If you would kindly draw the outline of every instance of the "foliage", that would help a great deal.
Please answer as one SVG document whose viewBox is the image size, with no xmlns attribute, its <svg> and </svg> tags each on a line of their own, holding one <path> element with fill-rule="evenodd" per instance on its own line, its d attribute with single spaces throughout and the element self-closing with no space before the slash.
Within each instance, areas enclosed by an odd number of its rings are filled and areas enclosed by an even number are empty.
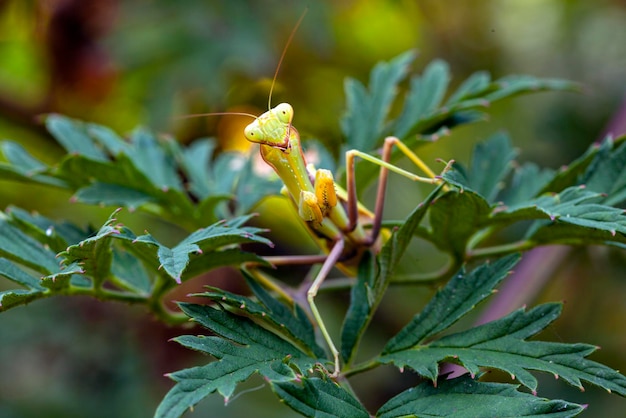
<svg viewBox="0 0 626 418">
<path fill-rule="evenodd" d="M 531 371 L 547 372 L 581 389 L 583 381 L 626 397 L 626 376 L 588 358 L 595 346 L 530 340 L 560 316 L 561 304 L 551 303 L 517 311 L 489 323 L 460 330 L 450 328 L 473 313 L 509 274 L 521 256 L 517 253 L 542 245 L 560 243 L 575 245 L 601 244 L 623 247 L 626 242 L 626 217 L 617 205 L 626 198 L 625 138 L 607 138 L 561 171 L 541 170 L 531 163 L 515 164 L 516 154 L 507 135 L 500 132 L 476 147 L 469 168 L 458 164 L 441 176 L 444 182 L 390 232 L 380 251 L 368 250 L 362 257 L 341 332 L 343 368 L 337 378 L 327 373 L 330 357 L 318 339 L 305 302 L 294 295 L 298 293 L 259 268 L 270 263 L 255 253 L 241 249 L 243 244 L 272 244 L 258 227 L 247 226 L 250 211 L 263 196 L 277 191 L 277 183 L 254 172 L 254 164 L 247 155 L 216 153 L 214 141 L 205 138 L 185 148 L 169 137 L 159 138 L 144 129 L 137 129 L 125 140 L 106 127 L 51 114 L 46 120 L 47 129 L 69 153 L 52 167 L 36 159 L 14 141 L 1 143 L 6 162 L 0 165 L 3 178 L 70 190 L 76 202 L 128 208 L 160 217 L 190 233 L 171 248 L 148 233 L 138 236 L 111 216 L 96 232 L 10 207 L 0 218 L 0 275 L 21 287 L 0 293 L 2 311 L 45 297 L 78 294 L 145 305 L 164 321 L 177 322 L 190 318 L 212 334 L 176 337 L 175 342 L 214 357 L 216 361 L 169 374 L 176 383 L 157 409 L 156 417 L 176 418 L 214 391 L 230 401 L 239 383 L 259 373 L 283 402 L 304 416 L 371 416 L 352 389 L 348 379 L 385 364 L 415 371 L 423 380 L 381 405 L 375 416 L 576 416 L 584 406 L 528 395 L 539 390 Z M 477 72 L 448 95 L 448 65 L 437 60 L 412 80 L 398 114 L 392 112 L 400 82 L 406 78 L 413 53 L 407 53 L 373 68 L 368 89 L 355 80 L 346 81 L 347 110 L 342 124 L 347 146 L 371 151 L 390 133 L 415 146 L 436 140 L 453 127 L 483 119 L 488 104 L 514 95 L 544 90 L 576 90 L 575 83 L 518 76 L 492 81 L 487 73 Z M 389 286 L 424 283 L 424 278 L 398 281 L 394 273 L 411 240 L 417 236 L 433 244 L 450 259 L 446 267 L 431 278 L 442 286 L 436 295 L 370 359 L 360 360 L 359 345 Z M 180 283 L 222 265 L 241 266 L 252 294 L 244 297 L 216 287 L 199 294 L 209 304 L 181 303 L 179 313 L 163 308 L 164 294 Z M 493 237 L 507 227 L 528 224 L 518 240 L 493 246 Z M 521 386 L 480 381 L 483 368 L 504 371 Z M 470 374 L 448 380 L 440 371 L 440 363 L 455 363 L 467 369 Z M 362 164 L 360 174 L 375 173 Z"/>
</svg>

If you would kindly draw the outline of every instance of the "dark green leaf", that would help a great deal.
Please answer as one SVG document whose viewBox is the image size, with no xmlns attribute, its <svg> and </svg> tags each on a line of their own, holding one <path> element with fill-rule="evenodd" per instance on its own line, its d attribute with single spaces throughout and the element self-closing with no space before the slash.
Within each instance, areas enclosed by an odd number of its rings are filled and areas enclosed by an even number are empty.
<svg viewBox="0 0 626 418">
<path fill-rule="evenodd" d="M 514 254 L 497 260 L 492 263 L 486 263 L 467 274 L 462 270 L 455 275 L 442 290 L 438 291 L 425 308 L 417 315 L 394 337 L 385 346 L 383 353 L 387 354 L 410 348 L 445 330 L 470 311 L 479 303 L 491 294 L 496 286 L 507 276 L 518 261 L 520 257 Z"/>
<path fill-rule="evenodd" d="M 9 163 L 20 170 L 24 176 L 32 177 L 35 174 L 45 172 L 48 167 L 43 163 L 32 156 L 19 144 L 12 141 L 4 141 L 0 144 L 2 152 Z"/>
<path fill-rule="evenodd" d="M 118 209 L 110 215 L 108 219 L 100 229 L 97 234 L 69 247 L 64 252 L 58 253 L 66 266 L 75 263 L 81 266 L 84 274 L 93 278 L 97 288 L 106 280 L 110 277 L 111 271 L 112 256 L 111 243 L 112 237 L 119 234 L 119 226 L 114 223 L 118 220 L 114 217 L 120 211 Z"/>
<path fill-rule="evenodd" d="M 626 160 L 626 143 L 623 143 L 617 148 L 612 147 L 609 153 L 603 152 L 601 148 L 598 153 L 588 168 L 582 180 L 588 190 L 608 195 L 603 202 L 608 205 L 614 205 L 620 203 L 626 199 Z M 611 144 L 614 142 L 607 138 L 606 142 Z"/>
<path fill-rule="evenodd" d="M 106 206 L 122 206 L 133 210 L 147 203 L 155 201 L 156 199 L 138 190 L 114 184 L 108 184 L 100 182 L 95 182 L 89 186 L 79 189 L 73 197 L 76 201 L 87 204 Z"/>
<path fill-rule="evenodd" d="M 440 380 L 435 387 L 427 381 L 416 387 L 406 390 L 390 400 L 380 408 L 376 418 L 417 417 L 476 418 L 487 418 L 496 417 L 503 418 L 532 417 L 563 418 L 576 416 L 584 410 L 583 406 L 564 401 L 543 399 L 527 393 L 519 392 L 516 385 L 479 382 L 466 375 L 450 380 Z"/>
<path fill-rule="evenodd" d="M 568 344 L 525 340 L 541 331 L 558 317 L 561 311 L 561 304 L 543 304 L 527 312 L 522 309 L 514 312 L 503 318 L 462 332 L 446 336 L 429 344 L 416 346 L 402 351 L 397 351 L 381 358 L 383 363 L 392 362 L 400 368 L 408 367 L 435 382 L 438 375 L 438 361 L 453 360 L 467 369 L 474 375 L 478 373 L 480 367 L 496 368 L 505 371 L 531 390 L 536 391 L 538 381 L 528 370 L 537 370 L 551 373 L 556 377 L 582 389 L 581 379 L 622 395 L 626 395 L 626 377 L 607 367 L 584 358 L 595 351 L 596 347 L 584 344 Z"/>
<path fill-rule="evenodd" d="M 488 202 L 493 202 L 501 189 L 504 187 L 504 180 L 510 172 L 512 168 L 512 162 L 518 153 L 513 149 L 510 138 L 506 134 L 500 133 L 494 135 L 486 141 L 478 144 L 474 149 L 472 157 L 470 169 L 467 175 L 469 181 L 468 185 L 470 189 L 484 197 Z"/>
<path fill-rule="evenodd" d="M 167 152 L 165 146 L 161 145 L 157 140 L 149 131 L 142 129 L 136 129 L 131 136 L 131 142 L 133 146 L 133 151 L 128 155 L 133 162 L 136 168 L 148 178 L 155 187 L 164 191 L 170 189 L 182 190 L 182 186 L 179 178 L 176 172 L 176 166 L 173 156 Z M 172 139 L 163 139 L 163 141 L 172 141 Z"/>
<path fill-rule="evenodd" d="M 516 205 L 536 197 L 545 186 L 554 176 L 554 171 L 547 169 L 541 169 L 536 165 L 532 163 L 527 163 L 515 169 L 511 182 L 502 192 L 498 198 L 506 205 Z"/>
<path fill-rule="evenodd" d="M 190 254 L 204 254 L 203 257 L 219 257 L 219 253 L 210 254 L 219 248 L 228 245 L 256 242 L 268 245 L 273 245 L 269 240 L 257 234 L 265 231 L 264 230 L 252 227 L 240 227 L 239 225 L 248 220 L 250 216 L 233 219 L 228 225 L 224 220 L 208 227 L 195 231 L 173 248 L 166 247 L 158 242 L 155 238 L 148 234 L 133 239 L 134 243 L 140 243 L 156 247 L 159 260 L 164 270 L 177 282 L 181 282 L 183 273 L 190 262 Z"/>
<path fill-rule="evenodd" d="M 14 282 L 24 286 L 31 289 L 44 292 L 45 288 L 41 286 L 39 278 L 33 276 L 27 273 L 10 261 L 4 258 L 0 258 L 0 275 Z"/>
<path fill-rule="evenodd" d="M 345 86 L 345 91 L 347 103 L 347 110 L 341 122 L 342 130 L 347 139 L 349 147 L 365 151 L 372 150 L 383 136 L 385 118 L 397 93 L 397 85 L 406 75 L 409 65 L 416 55 L 410 51 L 400 55 L 387 63 L 380 63 L 375 66 L 370 75 L 369 91 L 359 82 L 350 78 L 346 79 Z"/>
<path fill-rule="evenodd" d="M 296 373 L 311 369 L 317 360 L 309 357 L 289 343 L 246 318 L 240 317 L 228 312 L 206 306 L 187 304 L 181 304 L 181 309 L 194 320 L 223 338 L 186 336 L 178 337 L 176 341 L 189 348 L 209 354 L 219 360 L 203 366 L 179 371 L 168 375 L 177 383 L 164 398 L 155 415 L 156 418 L 171 418 L 178 417 L 203 398 L 216 391 L 220 393 L 227 401 L 232 396 L 238 382 L 245 380 L 255 373 L 259 373 L 270 381 L 289 381 L 297 378 Z"/>
<path fill-rule="evenodd" d="M 284 382 L 273 382 L 272 387 L 275 393 L 290 407 L 297 412 L 306 417 L 323 418 L 370 418 L 369 414 L 362 404 L 350 393 L 333 381 L 316 378 L 303 378 L 300 383 L 290 381 Z"/>
<path fill-rule="evenodd" d="M 372 318 L 376 309 L 383 297 L 395 269 L 431 204 L 441 190 L 441 186 L 436 189 L 421 203 L 413 211 L 399 229 L 395 231 L 383 247 L 377 258 L 378 269 L 375 269 L 368 252 L 360 263 L 357 281 L 351 289 L 351 302 L 345 317 L 341 337 L 342 341 L 341 352 L 344 361 L 349 362 L 357 350 L 359 341 Z"/>
<path fill-rule="evenodd" d="M 42 244 L 24 233 L 8 222 L 5 215 L 0 212 L 0 256 L 16 261 L 37 271 L 46 274 L 59 271 L 59 264 L 55 254 Z"/>
<path fill-rule="evenodd" d="M 24 305 L 35 300 L 46 296 L 45 292 L 34 290 L 17 289 L 15 290 L 0 291 L 0 312 L 4 311 L 17 306 Z"/>
<path fill-rule="evenodd" d="M 595 202 L 601 201 L 604 197 L 600 194 L 588 191 L 582 187 L 570 187 L 561 193 L 552 195 L 544 195 L 530 201 L 527 201 L 515 206 L 499 208 L 492 216 L 493 221 L 509 223 L 520 220 L 541 219 L 546 219 L 559 224 L 569 224 L 569 228 L 560 228 L 561 237 L 558 239 L 563 240 L 563 232 L 569 230 L 572 234 L 572 238 L 578 238 L 587 230 L 590 234 L 596 231 L 603 231 L 602 235 L 606 241 L 624 241 L 626 233 L 626 215 L 624 215 L 623 210 L 600 204 Z M 534 234 L 538 234 L 537 230 L 532 230 L 528 238 L 533 238 Z M 549 235 L 542 238 L 550 240 Z"/>
<path fill-rule="evenodd" d="M 49 115 L 46 119 L 46 126 L 48 130 L 55 138 L 66 150 L 69 154 L 80 154 L 92 160 L 101 161 L 107 161 L 106 155 L 95 144 L 91 137 L 88 135 L 86 127 L 83 122 L 75 120 L 59 115 Z"/>
<path fill-rule="evenodd" d="M 113 258 L 111 268 L 111 272 L 113 276 L 111 279 L 116 284 L 128 290 L 146 295 L 150 294 L 152 287 L 152 282 L 149 273 L 139 259 L 128 252 L 120 249 L 113 248 Z"/>
<path fill-rule="evenodd" d="M 479 195 L 469 190 L 459 192 L 451 191 L 437 198 L 430 207 L 430 216 L 431 234 L 429 239 L 442 250 L 451 253 L 457 261 L 465 260 L 466 247 L 471 237 L 486 223 L 491 210 L 487 201 Z"/>
<path fill-rule="evenodd" d="M 248 275 L 246 275 L 246 280 L 256 295 L 261 295 L 260 303 L 243 296 L 234 294 L 217 288 L 209 288 L 209 291 L 196 295 L 206 297 L 220 304 L 229 306 L 237 311 L 243 311 L 249 316 L 256 318 L 257 322 L 273 330 L 279 335 L 283 335 L 286 340 L 293 340 L 300 344 L 300 348 L 312 356 L 323 358 L 326 353 L 316 344 L 314 330 L 310 321 L 300 307 L 296 305 L 295 312 L 269 294 Z"/>
<path fill-rule="evenodd" d="M 394 135 L 400 138 L 405 138 L 420 121 L 432 116 L 432 115 L 441 103 L 445 94 L 450 80 L 449 67 L 445 61 L 439 60 L 434 60 L 425 68 L 421 77 L 416 76 L 411 78 L 411 87 L 405 101 L 402 113 L 395 123 Z"/>
</svg>

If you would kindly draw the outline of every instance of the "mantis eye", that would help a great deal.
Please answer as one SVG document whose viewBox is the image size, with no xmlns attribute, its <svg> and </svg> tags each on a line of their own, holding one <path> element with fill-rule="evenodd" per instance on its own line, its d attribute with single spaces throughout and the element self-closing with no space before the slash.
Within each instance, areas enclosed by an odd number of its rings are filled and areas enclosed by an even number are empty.
<svg viewBox="0 0 626 418">
<path fill-rule="evenodd" d="M 274 109 L 278 118 L 282 123 L 286 123 L 287 124 L 291 123 L 293 116 L 293 109 L 291 105 L 287 103 L 282 103 L 278 105 L 274 108 Z"/>
<path fill-rule="evenodd" d="M 256 143 L 263 141 L 264 137 L 264 135 L 261 129 L 253 123 L 249 125 L 244 129 L 244 135 L 246 139 L 252 142 L 258 142 Z"/>
</svg>

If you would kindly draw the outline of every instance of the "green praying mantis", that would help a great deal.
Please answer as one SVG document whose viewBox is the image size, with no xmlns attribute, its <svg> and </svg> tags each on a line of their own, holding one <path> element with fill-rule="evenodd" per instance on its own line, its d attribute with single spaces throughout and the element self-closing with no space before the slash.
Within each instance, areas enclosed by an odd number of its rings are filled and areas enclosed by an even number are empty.
<svg viewBox="0 0 626 418">
<path fill-rule="evenodd" d="M 318 169 L 306 163 L 298 131 L 292 124 L 294 113 L 292 106 L 287 103 L 282 103 L 259 116 L 244 129 L 246 140 L 260 144 L 260 152 L 264 161 L 272 167 L 285 185 L 285 192 L 293 203 L 301 220 L 327 255 L 323 257 L 321 268 L 306 291 L 306 300 L 333 357 L 335 367 L 330 377 L 336 377 L 340 370 L 339 353 L 325 325 L 322 317 L 315 303 L 315 298 L 322 284 L 333 267 L 339 263 L 355 265 L 364 251 L 370 249 L 376 250 L 381 247 L 379 242 L 388 171 L 395 172 L 412 180 L 432 184 L 444 182 L 423 161 L 404 144 L 394 137 L 385 138 L 381 159 L 355 149 L 346 152 L 346 190 L 336 184 L 330 171 L 322 168 Z M 380 165 L 380 171 L 374 212 L 367 210 L 358 202 L 354 170 L 356 157 Z M 392 147 L 398 148 L 427 175 L 420 176 L 400 168 L 390 163 Z M 452 160 L 446 164 L 443 172 L 449 170 Z M 288 258 L 282 262 L 289 262 Z"/>
<path fill-rule="evenodd" d="M 315 298 L 322 284 L 335 266 L 354 277 L 359 260 L 365 251 L 379 252 L 384 240 L 381 233 L 382 219 L 388 172 L 394 172 L 415 181 L 436 185 L 443 183 L 441 175 L 450 169 L 453 161 L 448 162 L 439 176 L 402 142 L 393 136 L 385 138 L 380 158 L 355 149 L 346 152 L 346 189 L 337 185 L 330 170 L 315 167 L 311 164 L 307 164 L 298 131 L 293 125 L 294 111 L 290 104 L 282 103 L 272 108 L 271 103 L 272 93 L 282 61 L 294 35 L 303 18 L 303 14 L 291 32 L 278 63 L 269 93 L 268 111 L 259 116 L 241 114 L 255 119 L 243 130 L 246 140 L 260 145 L 260 153 L 265 163 L 272 167 L 284 184 L 283 193 L 288 196 L 296 210 L 300 219 L 324 254 L 320 256 L 267 257 L 271 264 L 322 264 L 311 282 L 304 283 L 296 292 L 289 294 L 254 268 L 247 270 L 268 287 L 294 302 L 306 299 L 311 314 L 321 333 L 333 358 L 333 371 L 328 374 L 335 379 L 339 375 L 341 368 L 339 353 L 315 303 Z M 360 158 L 380 166 L 380 171 L 374 211 L 368 210 L 357 198 L 355 175 L 355 158 Z M 426 175 L 420 176 L 391 164 L 391 155 L 394 145 Z M 211 113 L 217 115 L 226 113 Z"/>
</svg>

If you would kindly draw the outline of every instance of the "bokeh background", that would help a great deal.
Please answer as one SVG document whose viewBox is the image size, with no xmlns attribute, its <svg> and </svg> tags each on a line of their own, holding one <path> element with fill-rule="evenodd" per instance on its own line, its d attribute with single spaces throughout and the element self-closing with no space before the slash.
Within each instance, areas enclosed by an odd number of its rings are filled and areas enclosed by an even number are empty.
<svg viewBox="0 0 626 418">
<path fill-rule="evenodd" d="M 571 161 L 608 132 L 626 133 L 626 2 L 622 0 L 543 0 L 471 1 L 407 0 L 279 1 L 185 0 L 0 0 L 0 137 L 18 141 L 39 158 L 51 163 L 63 156 L 60 147 L 44 132 L 38 116 L 53 112 L 104 124 L 124 133 L 141 124 L 187 143 L 202 136 L 217 136 L 224 150 L 245 147 L 237 137 L 243 122 L 213 117 L 180 120 L 179 116 L 202 112 L 243 111 L 258 113 L 266 109 L 270 84 L 286 40 L 304 9 L 309 9 L 285 56 L 274 91 L 273 104 L 288 100 L 296 110 L 295 124 L 305 138 L 316 138 L 336 153 L 342 140 L 338 121 L 344 109 L 343 81 L 347 75 L 366 82 L 371 66 L 409 49 L 420 51 L 413 68 L 417 71 L 435 57 L 449 61 L 455 85 L 476 70 L 488 70 L 495 78 L 514 73 L 576 80 L 585 86 L 584 94 L 548 93 L 512 99 L 491 108 L 492 120 L 456 130 L 452 137 L 422 149 L 425 160 L 439 157 L 467 162 L 474 143 L 501 129 L 510 132 L 524 159 L 555 169 Z M 160 325 L 141 309 L 74 298 L 58 297 L 0 314 L 0 417 L 150 417 L 170 383 L 162 374 L 206 361 L 166 340 L 185 331 Z M 566 300 L 564 316 L 542 337 L 565 342 L 589 342 L 603 347 L 592 358 L 626 371 L 626 285 L 624 252 L 596 247 L 537 253 L 538 260 L 550 261 L 535 267 L 550 274 L 531 304 L 551 300 Z M 112 210 L 71 204 L 67 193 L 0 180 L 0 208 L 13 204 L 58 219 L 68 219 L 81 225 L 101 225 Z M 192 416 L 295 417 L 265 387 L 245 393 L 226 407 L 217 395 L 200 404 Z M 589 387 L 584 393 L 542 376 L 539 394 L 592 405 L 583 416 L 622 417 L 626 409 L 626 401 Z M 392 289 L 382 315 L 401 324 L 434 290 L 422 288 L 408 295 L 404 289 Z M 124 213 L 121 220 L 135 230 L 168 235 L 170 227 L 155 219 Z M 396 376 L 382 370 L 354 385 L 374 403 L 386 396 L 374 384 Z M 388 218 L 402 219 L 412 207 L 402 198 L 389 205 Z M 254 390 L 263 384 L 259 379 L 243 386 Z M 423 262 L 429 257 L 416 254 L 408 261 Z M 395 191 L 411 185 L 396 179 Z"/>
</svg>

